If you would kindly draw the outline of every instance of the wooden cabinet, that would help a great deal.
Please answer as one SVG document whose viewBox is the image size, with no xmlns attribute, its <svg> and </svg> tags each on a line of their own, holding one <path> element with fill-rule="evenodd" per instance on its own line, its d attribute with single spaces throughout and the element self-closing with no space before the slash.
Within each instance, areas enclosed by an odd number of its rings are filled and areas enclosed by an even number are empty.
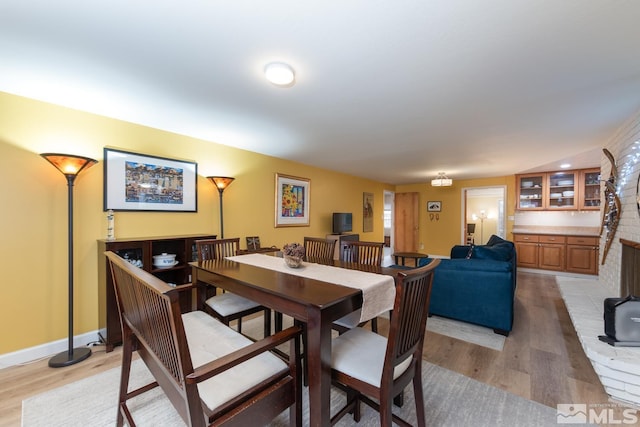
<svg viewBox="0 0 640 427">
<path fill-rule="evenodd" d="M 598 210 L 600 206 L 600 168 L 592 168 L 594 169 L 575 170 L 516 175 L 516 210 Z"/>
<path fill-rule="evenodd" d="M 538 259 L 538 245 L 539 235 L 517 234 L 514 239 L 514 243 L 516 248 L 517 260 L 517 265 L 521 267 L 532 268 L 538 268 L 539 264 Z"/>
<path fill-rule="evenodd" d="M 600 176 L 600 168 L 593 168 L 595 169 L 582 170 L 580 173 L 580 195 L 578 208 L 582 210 L 599 210 L 601 204 L 600 193 L 601 189 Z"/>
<path fill-rule="evenodd" d="M 567 238 L 567 265 L 566 270 L 570 272 L 593 275 L 598 274 L 599 244 L 599 239 L 596 237 L 579 237 L 571 236 Z"/>
<path fill-rule="evenodd" d="M 523 210 L 542 210 L 546 208 L 546 200 L 545 196 L 546 192 L 547 181 L 545 172 L 537 174 L 516 175 L 517 204 L 516 208 Z"/>
<path fill-rule="evenodd" d="M 549 235 L 540 235 L 539 238 L 538 250 L 539 254 L 539 268 L 546 270 L 563 271 L 565 268 L 565 256 L 566 252 L 565 237 L 563 236 Z"/>
<path fill-rule="evenodd" d="M 563 171 L 561 172 L 551 172 L 547 174 L 547 184 L 548 182 L 546 197 L 548 210 L 570 210 L 577 209 L 578 191 L 578 187 L 579 174 L 575 171 Z"/>
<path fill-rule="evenodd" d="M 593 275 L 597 274 L 598 247 L 599 241 L 598 237 L 553 235 L 545 234 L 515 234 L 514 239 L 517 255 L 517 263 L 519 267 L 558 271 L 562 271 Z"/>
<path fill-rule="evenodd" d="M 565 243 L 564 236 L 527 234 L 516 234 L 514 243 L 516 247 L 517 259 L 518 266 L 522 267 L 561 271 L 565 269 L 565 252 L 566 248 Z"/>
<path fill-rule="evenodd" d="M 202 239 L 216 238 L 216 235 L 191 235 L 187 236 L 173 236 L 146 238 L 120 239 L 111 241 L 103 240 L 98 240 L 99 292 L 99 319 L 101 327 L 106 327 L 106 332 L 101 338 L 105 343 L 107 352 L 112 351 L 114 346 L 120 344 L 122 340 L 120 320 L 113 286 L 113 282 L 107 259 L 104 255 L 104 251 L 113 251 L 133 264 L 138 266 L 151 273 L 168 283 L 178 286 L 186 285 L 190 289 L 191 279 L 191 268 L 188 263 L 197 259 L 195 240 Z M 153 256 L 164 253 L 176 255 L 177 265 L 164 268 L 158 268 L 153 265 Z M 183 312 L 191 311 L 191 292 L 181 292 L 180 302 Z"/>
</svg>

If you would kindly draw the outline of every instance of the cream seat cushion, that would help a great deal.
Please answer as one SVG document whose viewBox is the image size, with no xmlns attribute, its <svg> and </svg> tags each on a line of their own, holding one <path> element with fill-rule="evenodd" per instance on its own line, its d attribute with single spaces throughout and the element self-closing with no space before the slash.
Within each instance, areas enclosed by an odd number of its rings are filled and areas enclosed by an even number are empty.
<svg viewBox="0 0 640 427">
<path fill-rule="evenodd" d="M 288 370 L 288 366 L 281 359 L 270 353 L 264 353 L 197 385 L 199 393 L 204 403 L 212 410 L 273 375 Z M 193 311 L 182 315 L 186 337 L 194 368 L 196 368 L 245 346 L 250 345 L 252 341 L 202 311 Z"/>
<path fill-rule="evenodd" d="M 222 316 L 226 316 L 260 306 L 254 301 L 232 293 L 227 292 L 225 293 L 208 298 L 205 303 Z"/>
<path fill-rule="evenodd" d="M 340 326 L 351 329 L 356 327 L 360 324 L 361 320 L 361 308 L 355 311 L 336 320 L 333 323 Z"/>
<path fill-rule="evenodd" d="M 382 372 L 387 344 L 387 338 L 381 335 L 359 327 L 356 327 L 333 339 L 332 342 L 332 368 L 377 387 L 380 387 Z M 411 356 L 405 360 L 394 369 L 394 380 L 408 369 L 411 361 Z"/>
</svg>

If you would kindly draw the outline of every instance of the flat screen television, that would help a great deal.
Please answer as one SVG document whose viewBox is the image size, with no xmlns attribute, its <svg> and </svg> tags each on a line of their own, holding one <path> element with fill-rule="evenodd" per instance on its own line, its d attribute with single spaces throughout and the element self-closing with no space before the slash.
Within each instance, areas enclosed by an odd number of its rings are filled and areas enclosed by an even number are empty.
<svg viewBox="0 0 640 427">
<path fill-rule="evenodd" d="M 340 234 L 346 232 L 352 232 L 352 213 L 333 213 L 333 221 L 332 234 Z"/>
</svg>

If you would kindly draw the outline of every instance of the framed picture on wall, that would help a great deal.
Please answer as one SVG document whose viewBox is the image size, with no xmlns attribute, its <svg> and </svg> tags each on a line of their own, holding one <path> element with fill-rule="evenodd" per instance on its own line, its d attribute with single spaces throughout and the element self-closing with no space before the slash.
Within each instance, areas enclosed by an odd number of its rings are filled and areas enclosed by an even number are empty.
<svg viewBox="0 0 640 427">
<path fill-rule="evenodd" d="M 275 178 L 275 227 L 302 226 L 309 226 L 310 220 L 309 216 L 310 188 L 310 180 L 308 179 L 276 173 Z"/>
<path fill-rule="evenodd" d="M 373 193 L 363 192 L 363 232 L 373 232 L 373 209 L 374 197 Z"/>
<path fill-rule="evenodd" d="M 103 206 L 104 210 L 125 211 L 161 211 L 184 212 L 197 212 L 197 163 L 106 148 L 104 148 L 104 197 Z"/>
<path fill-rule="evenodd" d="M 427 211 L 430 212 L 440 212 L 441 210 L 441 201 L 428 201 L 427 204 Z"/>
</svg>

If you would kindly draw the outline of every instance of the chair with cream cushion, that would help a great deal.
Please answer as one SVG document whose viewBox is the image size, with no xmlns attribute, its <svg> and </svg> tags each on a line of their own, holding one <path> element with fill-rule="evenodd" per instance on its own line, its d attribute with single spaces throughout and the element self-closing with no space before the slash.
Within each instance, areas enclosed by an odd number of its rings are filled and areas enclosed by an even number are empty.
<svg viewBox="0 0 640 427">
<path fill-rule="evenodd" d="M 384 246 L 384 242 L 349 241 L 345 241 L 341 256 L 341 260 L 345 262 L 379 266 L 382 264 Z M 360 322 L 361 310 L 359 309 L 333 322 L 332 328 L 342 333 L 357 326 L 361 326 L 366 322 Z M 371 320 L 371 330 L 377 333 L 377 317 Z"/>
<path fill-rule="evenodd" d="M 237 320 L 237 328 L 238 332 L 242 333 L 242 318 L 255 313 L 264 312 L 264 336 L 270 335 L 271 331 L 271 310 L 251 300 L 229 292 L 218 293 L 215 287 L 207 285 L 207 290 L 201 294 L 205 295 L 213 291 L 213 295 L 208 297 L 204 302 L 202 309 L 211 314 L 227 325 L 233 320 Z M 225 239 L 205 239 L 196 241 L 197 257 L 199 262 L 212 259 L 222 259 L 228 256 L 233 256 L 237 254 L 239 247 L 239 238 L 229 238 Z"/>
<path fill-rule="evenodd" d="M 222 425 L 235 426 L 264 426 L 288 408 L 290 426 L 302 425 L 300 358 L 300 327 L 295 326 L 255 342 L 240 334 L 204 312 L 196 311 L 180 314 L 179 291 L 147 272 L 130 264 L 113 252 L 107 252 L 123 331 L 122 369 L 118 405 L 117 426 L 122 426 L 125 419 L 128 425 L 135 426 L 134 420 L 138 403 L 128 406 L 128 400 L 159 386 L 188 426 Z M 134 390 L 128 388 L 134 351 L 138 354 L 154 377 L 155 381 Z M 289 341 L 289 357 L 285 360 L 272 351 L 278 346 Z"/>
<path fill-rule="evenodd" d="M 357 423 L 360 418 L 360 402 L 362 401 L 380 412 L 380 426 L 391 426 L 392 420 L 400 425 L 409 426 L 407 422 L 392 414 L 392 404 L 394 397 L 400 395 L 408 383 L 413 382 L 418 426 L 425 426 L 425 415 L 422 384 L 422 355 L 432 281 L 434 268 L 440 263 L 438 259 L 423 267 L 399 272 L 395 279 L 396 293 L 388 338 L 359 327 L 354 328 L 332 340 L 332 381 L 341 388 L 347 390 L 347 405 L 332 417 L 332 424 L 349 412 L 353 412 L 354 419 Z"/>
</svg>

